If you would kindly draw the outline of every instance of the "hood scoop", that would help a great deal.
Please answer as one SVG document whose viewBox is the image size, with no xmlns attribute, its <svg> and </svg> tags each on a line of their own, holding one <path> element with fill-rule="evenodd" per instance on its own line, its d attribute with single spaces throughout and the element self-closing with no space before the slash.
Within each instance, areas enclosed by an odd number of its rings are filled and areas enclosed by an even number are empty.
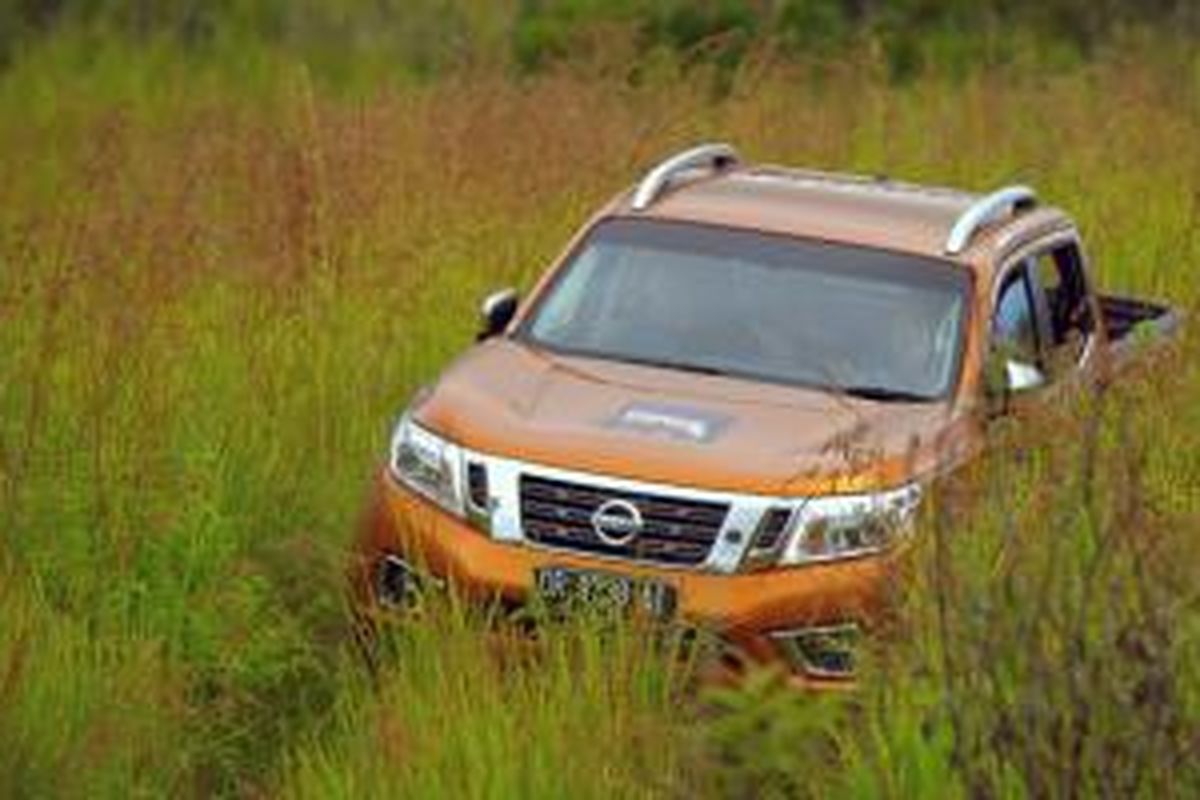
<svg viewBox="0 0 1200 800">
<path fill-rule="evenodd" d="M 731 416 L 709 410 L 677 404 L 652 402 L 635 402 L 626 405 L 615 415 L 604 423 L 605 427 L 675 440 L 699 443 L 708 443 L 716 439 L 732 421 Z"/>
</svg>

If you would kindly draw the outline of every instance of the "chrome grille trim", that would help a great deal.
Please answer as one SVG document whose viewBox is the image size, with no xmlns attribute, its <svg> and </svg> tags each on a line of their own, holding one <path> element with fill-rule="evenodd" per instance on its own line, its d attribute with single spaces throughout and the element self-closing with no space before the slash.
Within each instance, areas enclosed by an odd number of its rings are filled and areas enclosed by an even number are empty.
<svg viewBox="0 0 1200 800">
<path fill-rule="evenodd" d="M 568 483 L 525 472 L 519 479 L 521 517 L 525 538 L 546 546 L 589 554 L 598 554 L 677 566 L 694 566 L 704 562 L 721 532 L 729 507 L 729 503 L 717 503 L 691 498 L 674 498 L 640 492 L 627 492 L 597 487 L 593 484 Z M 642 515 L 640 531 L 629 542 L 613 543 L 604 540 L 594 529 L 592 518 L 597 509 L 612 500 L 623 500 L 633 505 Z"/>
<path fill-rule="evenodd" d="M 464 463 L 471 461 L 484 463 L 488 473 L 490 498 L 491 535 L 494 540 L 617 563 L 638 564 L 659 568 L 732 574 L 738 571 L 755 533 L 768 510 L 782 506 L 795 508 L 803 504 L 805 498 L 703 490 L 558 468 L 464 449 Z M 523 475 L 538 479 L 580 485 L 611 494 L 661 497 L 673 502 L 713 504 L 727 506 L 727 511 L 706 557 L 697 563 L 678 564 L 603 552 L 590 552 L 547 545 L 526 536 L 521 504 L 520 483 Z"/>
</svg>

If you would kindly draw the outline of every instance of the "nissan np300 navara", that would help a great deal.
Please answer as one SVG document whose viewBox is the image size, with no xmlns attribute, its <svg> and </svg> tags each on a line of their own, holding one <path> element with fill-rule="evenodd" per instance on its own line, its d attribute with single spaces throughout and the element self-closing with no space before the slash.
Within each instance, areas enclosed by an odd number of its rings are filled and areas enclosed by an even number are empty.
<svg viewBox="0 0 1200 800">
<path fill-rule="evenodd" d="M 1036 395 L 1064 381 L 1099 378 L 1128 353 L 1126 334 L 1137 324 L 1168 329 L 1176 317 L 1161 305 L 1094 294 L 1077 228 L 1063 211 L 1041 206 L 1030 188 L 1012 187 L 982 196 L 879 179 L 744 164 L 727 145 L 703 145 L 667 159 L 590 220 L 522 303 L 511 290 L 487 298 L 479 341 L 416 397 L 398 420 L 359 551 L 356 583 L 362 602 L 395 605 L 429 582 L 451 581 L 466 596 L 518 603 L 583 597 L 677 618 L 715 632 L 750 662 L 784 662 L 800 684 L 844 680 L 852 675 L 850 640 L 880 612 L 890 572 L 927 484 L 979 450 L 982 408 L 1000 393 Z"/>
</svg>

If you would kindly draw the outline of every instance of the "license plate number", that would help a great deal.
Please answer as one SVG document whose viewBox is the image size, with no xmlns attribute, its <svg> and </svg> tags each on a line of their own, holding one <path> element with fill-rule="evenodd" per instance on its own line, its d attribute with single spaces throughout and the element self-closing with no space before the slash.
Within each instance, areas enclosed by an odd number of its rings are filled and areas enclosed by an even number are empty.
<svg viewBox="0 0 1200 800">
<path fill-rule="evenodd" d="M 564 567 L 547 567 L 534 570 L 537 595 L 547 606 L 558 609 L 580 607 L 596 610 L 600 612 L 646 614 L 657 619 L 667 619 L 674 615 L 676 604 L 676 592 L 674 587 L 661 581 L 635 578 L 617 573 Z"/>
</svg>

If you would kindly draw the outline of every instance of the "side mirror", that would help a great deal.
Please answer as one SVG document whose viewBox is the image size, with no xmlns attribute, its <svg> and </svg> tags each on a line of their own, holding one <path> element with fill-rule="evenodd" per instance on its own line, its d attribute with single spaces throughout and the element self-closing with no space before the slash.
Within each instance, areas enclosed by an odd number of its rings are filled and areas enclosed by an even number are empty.
<svg viewBox="0 0 1200 800">
<path fill-rule="evenodd" d="M 480 308 L 480 329 L 476 337 L 476 341 L 481 341 L 499 334 L 503 332 L 516 313 L 518 302 L 518 296 L 514 289 L 508 288 L 490 294 L 482 302 Z"/>
<path fill-rule="evenodd" d="M 1007 389 L 1010 393 L 1021 393 L 1039 388 L 1045 384 L 1045 377 L 1040 369 L 1036 366 L 1009 359 L 1005 362 L 1005 370 Z"/>
<path fill-rule="evenodd" d="M 1029 392 L 1045 385 L 1046 379 L 1040 368 L 999 351 L 994 351 L 989 356 L 984 367 L 984 392 L 989 415 L 996 416 L 1007 412 L 1011 397 Z"/>
</svg>

